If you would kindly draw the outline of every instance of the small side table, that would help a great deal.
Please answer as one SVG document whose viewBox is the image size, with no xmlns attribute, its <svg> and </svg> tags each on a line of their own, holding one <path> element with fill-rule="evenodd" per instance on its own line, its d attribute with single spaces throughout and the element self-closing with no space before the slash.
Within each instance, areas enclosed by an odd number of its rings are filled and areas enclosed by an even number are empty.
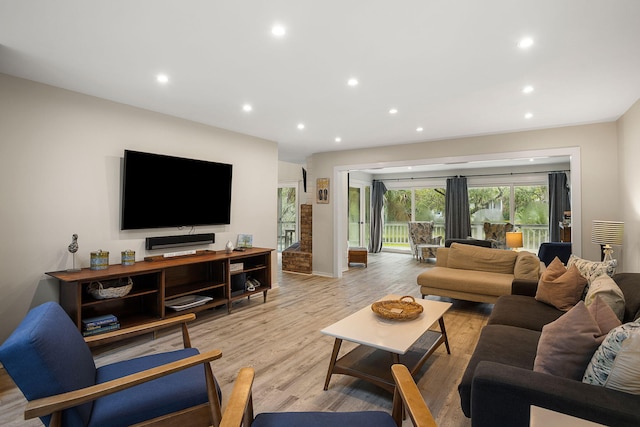
<svg viewBox="0 0 640 427">
<path fill-rule="evenodd" d="M 436 257 L 437 251 L 440 245 L 432 244 L 421 244 L 417 245 L 419 261 L 421 262 L 424 260 L 431 258 L 435 259 Z"/>
<path fill-rule="evenodd" d="M 367 268 L 367 261 L 368 251 L 366 248 L 358 247 L 348 248 L 348 264 L 355 263 L 363 263 Z"/>
</svg>

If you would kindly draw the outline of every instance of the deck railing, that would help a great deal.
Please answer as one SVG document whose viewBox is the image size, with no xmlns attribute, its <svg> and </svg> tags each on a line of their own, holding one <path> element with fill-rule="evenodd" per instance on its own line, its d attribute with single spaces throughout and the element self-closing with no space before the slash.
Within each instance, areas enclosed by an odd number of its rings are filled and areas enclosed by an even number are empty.
<svg viewBox="0 0 640 427">
<path fill-rule="evenodd" d="M 395 250 L 410 250 L 410 246 L 408 232 L 408 227 L 406 222 L 400 222 L 396 223 L 385 223 L 383 234 L 383 248 Z M 529 224 L 517 224 L 516 228 L 523 232 L 523 249 L 537 253 L 540 243 L 549 241 L 549 231 L 547 225 Z M 471 224 L 471 238 L 481 239 L 484 238 L 483 224 Z M 435 223 L 433 236 L 442 236 L 443 242 L 445 233 L 444 224 Z"/>
</svg>

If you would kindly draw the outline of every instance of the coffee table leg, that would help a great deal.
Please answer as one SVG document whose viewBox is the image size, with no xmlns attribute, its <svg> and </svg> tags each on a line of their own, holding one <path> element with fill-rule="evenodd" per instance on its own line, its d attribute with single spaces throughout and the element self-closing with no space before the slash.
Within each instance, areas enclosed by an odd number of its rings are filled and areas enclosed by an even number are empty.
<svg viewBox="0 0 640 427">
<path fill-rule="evenodd" d="M 443 316 L 439 319 L 439 323 L 442 335 L 443 335 L 444 341 L 447 351 L 448 354 L 451 354 L 448 339 L 446 332 Z"/>
<path fill-rule="evenodd" d="M 327 390 L 337 359 L 341 345 L 343 339 L 336 338 L 333 349 L 327 374 L 324 387 L 324 390 Z"/>
</svg>

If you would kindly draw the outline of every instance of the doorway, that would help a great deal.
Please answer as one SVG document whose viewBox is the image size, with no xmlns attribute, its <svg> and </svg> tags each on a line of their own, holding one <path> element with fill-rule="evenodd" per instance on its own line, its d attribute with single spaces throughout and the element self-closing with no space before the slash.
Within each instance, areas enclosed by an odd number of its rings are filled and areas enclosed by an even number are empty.
<svg viewBox="0 0 640 427">
<path fill-rule="evenodd" d="M 298 204 L 297 199 L 297 183 L 283 183 L 278 185 L 277 196 L 277 207 L 278 211 L 277 234 L 278 238 L 277 247 L 277 251 L 281 252 L 285 249 L 290 246 L 298 240 L 298 215 L 297 208 Z"/>
</svg>

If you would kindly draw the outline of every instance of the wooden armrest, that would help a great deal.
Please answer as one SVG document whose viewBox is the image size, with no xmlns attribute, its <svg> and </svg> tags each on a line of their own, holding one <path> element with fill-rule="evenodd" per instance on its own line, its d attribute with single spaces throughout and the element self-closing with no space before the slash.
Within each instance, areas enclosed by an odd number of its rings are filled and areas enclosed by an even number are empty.
<svg viewBox="0 0 640 427">
<path fill-rule="evenodd" d="M 109 332 L 103 333 L 96 335 L 83 338 L 89 347 L 93 347 L 131 337 L 181 324 L 186 325 L 186 323 L 195 320 L 196 317 L 194 313 L 191 313 L 183 315 L 167 318 Z M 188 335 L 185 341 L 185 347 L 190 347 L 189 339 L 188 340 Z M 184 328 L 183 330 L 183 340 L 184 338 Z"/>
<path fill-rule="evenodd" d="M 223 415 L 219 427 L 240 427 L 241 425 L 250 426 L 253 420 L 252 386 L 255 374 L 254 368 L 246 367 L 240 370 L 236 380 Z"/>
<path fill-rule="evenodd" d="M 438 427 L 419 390 L 406 366 L 399 364 L 392 365 L 392 373 L 396 386 L 396 391 L 400 396 L 411 419 L 415 427 Z"/>
<path fill-rule="evenodd" d="M 25 419 L 29 419 L 44 416 L 92 401 L 106 395 L 132 387 L 182 370 L 221 358 L 222 354 L 221 350 L 214 350 L 196 355 L 160 366 L 106 382 L 81 389 L 72 391 L 27 402 L 25 413 Z"/>
</svg>

